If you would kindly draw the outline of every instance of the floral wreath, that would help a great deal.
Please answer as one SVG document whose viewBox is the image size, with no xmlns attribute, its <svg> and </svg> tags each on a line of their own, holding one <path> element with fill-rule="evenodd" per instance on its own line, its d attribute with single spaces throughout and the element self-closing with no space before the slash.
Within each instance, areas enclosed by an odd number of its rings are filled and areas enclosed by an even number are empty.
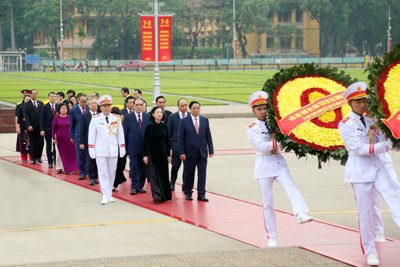
<svg viewBox="0 0 400 267">
<path fill-rule="evenodd" d="M 381 119 L 387 119 L 400 110 L 400 82 L 399 84 L 400 76 L 400 47 L 398 44 L 391 52 L 387 53 L 381 58 L 376 58 L 372 63 L 368 65 L 367 70 L 369 73 L 368 77 L 370 81 L 368 90 L 367 91 L 369 98 L 370 105 L 369 106 L 369 110 L 372 116 L 378 118 L 377 122 L 379 127 L 384 133 L 388 137 L 392 140 L 395 148 L 400 148 L 400 140 L 395 138 L 392 132 L 387 125 L 382 122 Z"/>
<path fill-rule="evenodd" d="M 301 124 L 293 129 L 289 134 L 283 134 L 279 126 L 279 122 L 285 117 L 294 112 L 317 100 L 332 94 L 338 95 L 342 99 L 341 92 L 345 91 L 346 87 L 355 81 L 352 78 L 336 68 L 327 67 L 323 68 L 313 63 L 311 64 L 303 64 L 287 69 L 282 69 L 271 78 L 265 82 L 263 90 L 267 92 L 269 96 L 268 100 L 268 120 L 271 128 L 275 133 L 276 139 L 280 142 L 281 146 L 286 152 L 293 151 L 300 158 L 309 155 L 314 155 L 318 157 L 319 167 L 321 169 L 321 163 L 327 161 L 331 158 L 339 160 L 343 163 L 347 160 L 347 153 L 344 148 L 344 144 L 339 134 L 338 127 L 339 122 L 346 117 L 350 110 L 347 104 L 335 109 L 326 112 Z"/>
</svg>

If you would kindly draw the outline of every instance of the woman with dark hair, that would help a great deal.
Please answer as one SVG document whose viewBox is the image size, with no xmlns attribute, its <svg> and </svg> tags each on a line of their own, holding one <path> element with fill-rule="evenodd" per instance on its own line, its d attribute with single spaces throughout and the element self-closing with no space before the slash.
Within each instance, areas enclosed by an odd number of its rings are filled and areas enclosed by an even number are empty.
<svg viewBox="0 0 400 267">
<path fill-rule="evenodd" d="M 58 149 L 64 170 L 64 173 L 70 174 L 78 169 L 74 144 L 70 142 L 70 137 L 69 133 L 70 125 L 69 106 L 65 103 L 61 103 L 58 109 L 58 115 L 56 115 L 53 121 L 52 128 L 52 137 Z M 56 169 L 56 173 L 60 173 L 61 171 L 60 169 Z"/>
<path fill-rule="evenodd" d="M 124 157 L 118 157 L 116 173 L 114 182 L 113 187 L 113 191 L 116 191 L 119 184 L 126 182 L 126 177 L 125 179 L 124 173 L 126 162 L 126 157 L 124 154 Z M 121 115 L 120 109 L 117 107 L 112 107 L 111 112 L 112 113 L 119 116 Z"/>
<path fill-rule="evenodd" d="M 74 95 L 73 95 L 69 97 L 68 100 L 69 104 L 68 105 L 69 109 L 71 109 L 76 105 L 78 104 L 78 100 L 76 96 Z"/>
<path fill-rule="evenodd" d="M 151 109 L 150 123 L 146 126 L 144 134 L 144 144 L 143 159 L 144 163 L 148 165 L 148 175 L 150 182 L 153 200 L 156 203 L 167 201 L 172 199 L 171 186 L 170 188 L 168 165 L 171 161 L 170 146 L 167 126 L 161 122 L 163 118 L 163 112 L 162 108 L 156 106 Z"/>
</svg>

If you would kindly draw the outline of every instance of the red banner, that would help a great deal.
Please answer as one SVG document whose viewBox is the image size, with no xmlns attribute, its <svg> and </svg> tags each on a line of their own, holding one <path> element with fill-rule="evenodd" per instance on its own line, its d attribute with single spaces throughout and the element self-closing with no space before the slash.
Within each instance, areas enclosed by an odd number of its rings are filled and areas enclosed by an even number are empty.
<svg viewBox="0 0 400 267">
<path fill-rule="evenodd" d="M 144 61 L 153 61 L 155 60 L 154 56 L 155 54 L 154 41 L 154 17 L 152 16 L 140 16 L 140 20 L 141 40 L 141 60 Z"/>
<path fill-rule="evenodd" d="M 392 133 L 393 137 L 397 138 L 395 139 L 400 139 L 400 109 L 399 111 L 387 119 L 382 119 L 382 122 L 389 128 Z"/>
<path fill-rule="evenodd" d="M 319 116 L 325 113 L 325 112 L 339 108 L 347 103 L 347 100 L 343 98 L 343 92 L 339 92 L 319 99 L 293 112 L 282 119 L 278 123 L 279 128 L 283 134 L 288 134 L 292 132 L 295 128 L 303 123 Z"/>
<path fill-rule="evenodd" d="M 159 28 L 158 26 L 159 46 L 159 62 L 168 62 L 172 60 L 172 48 L 171 44 L 172 36 L 172 16 L 170 15 L 162 15 L 164 16 L 159 16 L 158 20 Z"/>
</svg>

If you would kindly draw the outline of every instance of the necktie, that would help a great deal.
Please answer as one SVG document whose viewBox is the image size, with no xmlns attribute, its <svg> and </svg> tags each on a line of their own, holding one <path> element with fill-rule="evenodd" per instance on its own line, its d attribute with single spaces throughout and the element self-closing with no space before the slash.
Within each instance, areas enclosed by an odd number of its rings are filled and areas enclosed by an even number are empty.
<svg viewBox="0 0 400 267">
<path fill-rule="evenodd" d="M 54 115 L 55 113 L 54 104 L 51 105 L 52 114 Z"/>
<path fill-rule="evenodd" d="M 82 114 L 86 113 L 85 112 L 85 107 L 82 107 Z M 107 121 L 108 123 L 108 120 Z"/>
<path fill-rule="evenodd" d="M 360 119 L 364 126 L 365 127 L 366 127 L 366 123 L 364 119 L 363 115 L 361 115 Z"/>
<path fill-rule="evenodd" d="M 32 102 L 34 103 L 35 108 L 37 108 L 37 102 L 36 101 Z"/>
<path fill-rule="evenodd" d="M 141 115 L 139 112 L 138 117 L 138 122 L 139 128 L 142 128 L 142 124 Z"/>
<path fill-rule="evenodd" d="M 183 112 L 181 118 L 182 119 L 184 119 L 185 118 L 185 114 Z"/>
<path fill-rule="evenodd" d="M 194 123 L 195 129 L 197 134 L 199 134 L 199 130 L 198 119 L 199 118 L 195 117 L 195 125 Z"/>
<path fill-rule="evenodd" d="M 130 113 L 133 113 L 133 110 L 130 110 Z"/>
<path fill-rule="evenodd" d="M 270 135 L 272 132 L 271 128 L 269 126 L 267 121 L 265 121 L 265 125 L 267 130 Z"/>
<path fill-rule="evenodd" d="M 105 117 L 107 124 L 109 123 L 108 116 Z"/>
</svg>

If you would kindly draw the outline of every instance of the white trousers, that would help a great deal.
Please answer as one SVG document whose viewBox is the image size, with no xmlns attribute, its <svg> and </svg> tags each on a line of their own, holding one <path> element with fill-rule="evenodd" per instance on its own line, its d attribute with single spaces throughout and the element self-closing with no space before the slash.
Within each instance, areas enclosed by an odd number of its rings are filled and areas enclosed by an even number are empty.
<svg viewBox="0 0 400 267">
<path fill-rule="evenodd" d="M 108 200 L 112 195 L 112 190 L 116 172 L 117 164 L 118 157 L 96 157 L 96 161 L 98 172 L 99 182 L 101 189 L 102 195 L 104 200 Z"/>
<path fill-rule="evenodd" d="M 361 246 L 363 254 L 375 254 L 377 253 L 374 241 L 374 236 L 376 229 L 376 202 L 374 195 L 378 192 L 383 198 L 391 211 L 392 217 L 395 223 L 400 227 L 400 195 L 397 189 L 393 187 L 393 180 L 385 170 L 381 169 L 377 171 L 377 177 L 374 182 L 364 183 L 352 183 L 353 188 L 355 195 L 358 211 L 359 227 L 361 238 Z"/>
<path fill-rule="evenodd" d="M 282 185 L 287 194 L 292 207 L 293 214 L 296 215 L 302 212 L 308 212 L 308 207 L 303 197 L 297 188 L 288 169 L 286 167 L 280 166 L 280 175 L 275 177 L 271 177 L 258 179 L 259 188 L 261 193 L 263 205 L 263 214 L 264 218 L 265 228 L 267 232 L 267 238 L 277 238 L 277 230 L 276 217 L 274 205 L 273 189 L 273 185 L 274 181 L 275 181 Z"/>
<path fill-rule="evenodd" d="M 55 166 L 56 170 L 63 170 L 63 165 L 60 155 L 58 148 L 58 145 L 55 146 L 56 152 L 56 158 L 55 162 L 56 162 Z"/>
</svg>

